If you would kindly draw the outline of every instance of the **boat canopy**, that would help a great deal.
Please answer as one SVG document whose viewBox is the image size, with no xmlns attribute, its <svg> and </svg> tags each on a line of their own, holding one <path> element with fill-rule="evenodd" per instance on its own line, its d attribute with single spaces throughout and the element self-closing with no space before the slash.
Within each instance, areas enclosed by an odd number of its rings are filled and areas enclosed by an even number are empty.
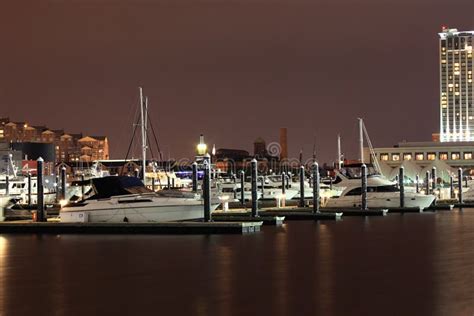
<svg viewBox="0 0 474 316">
<path fill-rule="evenodd" d="M 149 193 L 153 192 L 144 186 L 142 182 L 139 178 L 126 176 L 106 176 L 108 177 L 96 178 L 92 178 L 92 183 L 94 190 L 96 194 L 89 198 L 92 199 L 100 199 L 109 198 L 113 196 L 128 195 L 132 194 Z"/>
</svg>

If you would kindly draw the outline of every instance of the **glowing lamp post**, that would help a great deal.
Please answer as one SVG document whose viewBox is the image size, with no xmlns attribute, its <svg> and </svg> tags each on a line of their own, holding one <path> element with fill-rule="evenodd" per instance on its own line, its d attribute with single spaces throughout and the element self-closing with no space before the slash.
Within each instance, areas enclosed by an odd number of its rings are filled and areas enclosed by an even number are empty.
<svg viewBox="0 0 474 316">
<path fill-rule="evenodd" d="M 200 136 L 200 141 L 196 148 L 197 150 L 197 154 L 200 156 L 204 156 L 207 152 L 207 146 L 204 142 L 204 137 L 202 133 Z"/>
</svg>

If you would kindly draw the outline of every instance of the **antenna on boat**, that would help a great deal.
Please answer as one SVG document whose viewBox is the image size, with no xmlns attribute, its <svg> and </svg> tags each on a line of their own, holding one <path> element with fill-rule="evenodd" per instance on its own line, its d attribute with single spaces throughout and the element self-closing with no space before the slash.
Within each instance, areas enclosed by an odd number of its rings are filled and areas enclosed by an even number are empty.
<svg viewBox="0 0 474 316">
<path fill-rule="evenodd" d="M 342 158 L 341 149 L 341 137 L 339 133 L 337 136 L 337 166 L 338 170 L 341 169 L 341 156 Z"/>
<path fill-rule="evenodd" d="M 363 129 L 363 122 L 362 118 L 358 118 L 359 122 L 359 138 L 360 162 L 363 163 L 364 163 L 364 159 L 363 144 L 363 134 L 364 136 Z"/>
<path fill-rule="evenodd" d="M 142 87 L 139 87 L 140 99 L 141 122 L 142 152 L 142 179 L 144 184 L 145 184 L 146 172 L 146 147 L 147 149 L 146 140 L 146 114 L 148 109 L 147 98 L 144 102 L 143 91 Z"/>
</svg>

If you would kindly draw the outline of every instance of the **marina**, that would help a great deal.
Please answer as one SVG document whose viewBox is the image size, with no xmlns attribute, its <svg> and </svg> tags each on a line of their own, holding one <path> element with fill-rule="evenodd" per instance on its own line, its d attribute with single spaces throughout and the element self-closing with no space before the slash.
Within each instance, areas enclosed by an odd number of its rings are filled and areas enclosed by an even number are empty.
<svg viewBox="0 0 474 316">
<path fill-rule="evenodd" d="M 309 316 L 400 316 L 474 316 L 474 59 L 473 0 L 451 0 L 448 5 L 435 0 L 385 1 L 180 0 L 54 1 L 25 4 L 9 1 L 0 12 L 0 33 L 5 48 L 0 53 L 4 65 L 0 74 L 0 316 L 44 315 Z"/>
</svg>

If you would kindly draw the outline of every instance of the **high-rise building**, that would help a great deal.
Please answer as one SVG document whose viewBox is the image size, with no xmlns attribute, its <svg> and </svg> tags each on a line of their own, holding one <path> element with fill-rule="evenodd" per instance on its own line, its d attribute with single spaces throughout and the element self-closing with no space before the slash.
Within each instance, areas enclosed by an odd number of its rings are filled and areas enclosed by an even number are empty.
<svg viewBox="0 0 474 316">
<path fill-rule="evenodd" d="M 444 27 L 440 35 L 440 59 L 440 134 L 439 139 L 441 142 L 458 141 L 474 141 L 474 126 L 473 71 L 474 73 L 473 58 L 474 31 L 460 31 L 450 28 Z"/>
</svg>

